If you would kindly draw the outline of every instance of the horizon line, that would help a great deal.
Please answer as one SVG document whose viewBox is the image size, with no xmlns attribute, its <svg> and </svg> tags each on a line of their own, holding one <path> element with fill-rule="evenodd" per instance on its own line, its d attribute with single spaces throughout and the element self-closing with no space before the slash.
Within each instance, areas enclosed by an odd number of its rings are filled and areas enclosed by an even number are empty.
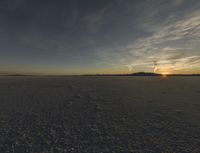
<svg viewBox="0 0 200 153">
<path fill-rule="evenodd" d="M 5 74 L 0 74 L 0 76 L 135 76 L 133 75 L 138 76 L 200 76 L 200 73 L 176 73 L 166 74 L 150 72 L 136 72 L 134 73 L 120 73 L 122 74 L 118 73 L 113 74 L 105 73 L 101 73 L 89 74 L 91 73 L 85 74 L 25 74 L 21 73 Z"/>
</svg>

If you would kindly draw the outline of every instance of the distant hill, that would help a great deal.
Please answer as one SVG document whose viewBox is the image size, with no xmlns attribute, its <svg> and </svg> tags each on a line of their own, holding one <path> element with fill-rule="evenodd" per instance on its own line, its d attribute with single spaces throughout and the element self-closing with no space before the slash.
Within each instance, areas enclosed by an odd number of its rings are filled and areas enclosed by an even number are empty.
<svg viewBox="0 0 200 153">
<path fill-rule="evenodd" d="M 143 72 L 139 72 L 137 73 L 127 74 L 130 76 L 162 76 L 162 74 L 157 73 Z M 166 76 L 200 76 L 200 74 L 166 74 Z"/>
<path fill-rule="evenodd" d="M 170 75 L 166 75 L 169 76 L 200 76 L 200 74 L 168 74 Z"/>
<path fill-rule="evenodd" d="M 95 74 L 83 75 L 86 76 L 161 76 L 161 74 L 146 72 L 137 72 L 139 73 L 125 74 Z"/>
<path fill-rule="evenodd" d="M 163 76 L 163 75 L 158 73 L 144 72 L 136 72 L 138 73 L 124 74 L 93 74 L 77 75 L 57 75 L 59 76 Z M 0 74 L 0 76 L 43 76 L 43 75 L 39 75 L 35 74 L 36 75 L 24 74 Z M 165 75 L 170 77 L 171 76 L 200 76 L 200 74 L 167 74 Z M 45 76 L 57 76 L 55 75 L 44 75 Z"/>
<path fill-rule="evenodd" d="M 126 74 L 96 74 L 82 75 L 85 76 L 163 76 L 163 75 L 158 73 L 144 72 L 136 72 L 138 73 Z M 165 76 L 200 76 L 200 74 L 168 74 Z"/>
<path fill-rule="evenodd" d="M 31 76 L 33 75 L 20 74 L 0 74 L 0 76 Z"/>
<path fill-rule="evenodd" d="M 157 73 L 143 72 L 137 72 L 139 73 L 134 73 L 128 75 L 130 76 L 160 76 L 162 75 Z"/>
</svg>

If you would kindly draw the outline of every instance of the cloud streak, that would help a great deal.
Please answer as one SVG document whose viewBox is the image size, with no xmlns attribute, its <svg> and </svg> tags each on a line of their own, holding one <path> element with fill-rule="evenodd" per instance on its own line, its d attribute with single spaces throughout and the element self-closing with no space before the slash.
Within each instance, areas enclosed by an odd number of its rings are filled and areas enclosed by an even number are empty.
<svg viewBox="0 0 200 153">
<path fill-rule="evenodd" d="M 155 28 L 155 32 L 150 36 L 141 38 L 138 39 L 128 46 L 122 47 L 120 52 L 115 49 L 109 53 L 114 55 L 119 59 L 124 56 L 123 54 L 129 55 L 134 60 L 130 62 L 130 61 L 126 60 L 127 64 L 124 63 L 125 67 L 126 65 L 131 72 L 135 68 L 143 68 L 146 70 L 155 71 L 155 66 L 153 63 L 155 60 L 157 64 L 156 69 L 157 71 L 163 69 L 169 69 L 173 74 L 173 71 L 189 69 L 193 69 L 200 68 L 200 57 L 199 52 L 199 48 L 194 48 L 193 46 L 187 45 L 192 41 L 196 41 L 200 43 L 200 15 L 199 17 L 200 11 L 197 10 L 178 20 L 172 20 L 168 19 L 162 26 L 158 25 L 159 28 Z M 116 59 L 115 61 L 120 61 Z M 196 53 L 194 50 L 196 49 Z"/>
</svg>

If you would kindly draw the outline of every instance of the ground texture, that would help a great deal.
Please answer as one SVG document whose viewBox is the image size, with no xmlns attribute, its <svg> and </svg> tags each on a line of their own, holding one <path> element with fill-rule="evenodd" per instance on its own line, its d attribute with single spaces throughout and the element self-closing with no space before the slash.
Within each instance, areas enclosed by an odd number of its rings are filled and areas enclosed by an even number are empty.
<svg viewBox="0 0 200 153">
<path fill-rule="evenodd" d="M 0 152 L 5 153 L 68 153 L 144 153 L 152 153 L 157 152 L 170 153 L 175 152 L 180 153 L 189 152 L 200 153 L 200 77 L 27 77 L 21 76 L 19 77 L 0 77 Z"/>
</svg>

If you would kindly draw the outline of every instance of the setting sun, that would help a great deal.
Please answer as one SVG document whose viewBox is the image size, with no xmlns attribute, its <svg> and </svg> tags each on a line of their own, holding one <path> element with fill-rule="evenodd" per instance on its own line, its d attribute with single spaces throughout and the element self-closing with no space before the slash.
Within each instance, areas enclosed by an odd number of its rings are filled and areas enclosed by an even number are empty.
<svg viewBox="0 0 200 153">
<path fill-rule="evenodd" d="M 164 76 L 171 74 L 169 73 L 173 71 L 168 67 L 156 67 L 156 69 L 154 69 L 154 73 L 158 73 Z"/>
<path fill-rule="evenodd" d="M 160 74 L 164 77 L 165 77 L 170 74 L 167 72 L 163 72 Z"/>
<path fill-rule="evenodd" d="M 171 73 L 167 70 L 164 70 L 159 72 L 163 75 L 169 75 Z"/>
</svg>

